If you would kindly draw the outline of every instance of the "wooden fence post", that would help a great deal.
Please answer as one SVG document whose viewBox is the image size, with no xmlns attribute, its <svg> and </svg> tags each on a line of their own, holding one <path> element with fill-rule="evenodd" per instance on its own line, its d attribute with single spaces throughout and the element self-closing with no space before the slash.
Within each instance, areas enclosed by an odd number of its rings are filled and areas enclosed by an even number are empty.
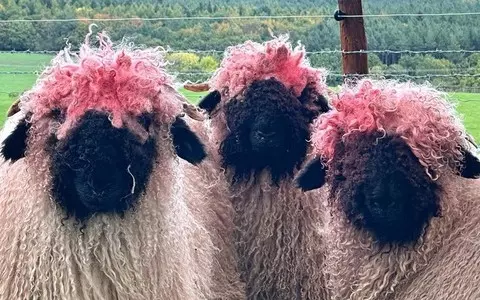
<svg viewBox="0 0 480 300">
<path fill-rule="evenodd" d="M 350 18 L 341 16 L 346 15 L 363 15 L 362 4 L 361 0 L 338 0 L 339 10 L 335 13 L 335 17 L 340 23 L 340 29 L 341 49 L 344 51 L 358 51 L 367 50 L 367 43 L 363 17 L 356 17 Z M 342 59 L 344 79 L 350 79 L 357 80 L 362 76 L 355 76 L 355 74 L 363 75 L 368 73 L 368 57 L 366 53 L 342 53 Z"/>
</svg>

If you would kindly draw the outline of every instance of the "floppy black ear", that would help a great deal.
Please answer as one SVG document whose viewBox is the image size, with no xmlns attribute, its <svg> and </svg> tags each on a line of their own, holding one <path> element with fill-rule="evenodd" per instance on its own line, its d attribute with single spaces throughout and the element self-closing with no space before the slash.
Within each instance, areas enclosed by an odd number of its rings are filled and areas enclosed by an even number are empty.
<svg viewBox="0 0 480 300">
<path fill-rule="evenodd" d="M 327 112 L 331 110 L 331 106 L 330 108 L 327 98 L 322 95 L 319 95 L 315 101 L 314 102 L 314 103 L 320 110 L 323 113 Z"/>
<path fill-rule="evenodd" d="M 203 145 L 195 133 L 191 131 L 191 130 L 184 120 L 179 117 L 177 117 L 175 121 L 172 125 L 170 130 L 173 140 L 174 147 L 176 152 L 179 157 L 193 164 L 197 164 L 203 161 L 206 156 L 206 153 Z"/>
<path fill-rule="evenodd" d="M 320 188 L 325 184 L 326 174 L 326 167 L 322 163 L 321 158 L 316 158 L 307 163 L 307 164 L 299 173 L 296 178 L 296 185 L 304 191 L 308 191 Z"/>
<path fill-rule="evenodd" d="M 216 91 L 213 91 L 207 95 L 202 99 L 198 105 L 201 108 L 205 110 L 210 114 L 215 108 L 221 100 L 221 96 L 220 92 Z"/>
<path fill-rule="evenodd" d="M 306 106 L 311 108 L 316 111 L 323 113 L 327 112 L 331 110 L 331 108 L 326 97 L 318 93 L 313 87 L 309 86 L 307 86 L 302 92 L 300 96 L 298 98 L 301 103 Z"/>
<path fill-rule="evenodd" d="M 3 140 L 1 152 L 5 159 L 8 160 L 16 161 L 19 159 L 24 157 L 26 152 L 28 131 L 32 125 L 27 122 L 24 117 L 17 125 L 11 134 Z"/>
<path fill-rule="evenodd" d="M 469 151 L 465 151 L 464 156 L 464 158 L 460 167 L 460 175 L 465 178 L 471 178 L 473 179 L 480 178 L 480 162 L 478 158 L 470 152 Z"/>
</svg>

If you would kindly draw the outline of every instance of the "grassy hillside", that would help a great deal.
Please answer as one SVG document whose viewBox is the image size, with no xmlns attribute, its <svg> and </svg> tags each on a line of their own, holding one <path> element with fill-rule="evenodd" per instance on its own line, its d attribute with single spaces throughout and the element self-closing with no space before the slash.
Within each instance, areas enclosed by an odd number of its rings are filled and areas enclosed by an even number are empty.
<svg viewBox="0 0 480 300">
<path fill-rule="evenodd" d="M 41 71 L 49 62 L 52 57 L 48 55 L 32 54 L 0 54 L 0 125 L 3 124 L 6 112 L 11 103 L 15 100 L 18 94 L 32 87 L 35 81 L 37 76 L 33 74 L 1 74 L 3 72 L 14 71 Z M 480 113 L 480 94 L 460 93 L 451 93 L 452 98 L 458 101 L 458 110 L 463 115 L 466 127 L 470 133 L 474 136 L 477 141 L 480 141 L 480 125 L 479 121 Z M 182 90 L 182 93 L 193 103 L 197 103 L 203 94 Z"/>
</svg>

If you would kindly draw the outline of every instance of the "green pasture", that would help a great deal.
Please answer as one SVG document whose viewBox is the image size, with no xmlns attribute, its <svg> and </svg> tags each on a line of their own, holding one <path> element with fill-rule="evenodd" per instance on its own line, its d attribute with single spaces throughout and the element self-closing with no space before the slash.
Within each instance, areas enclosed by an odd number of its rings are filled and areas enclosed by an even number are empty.
<svg viewBox="0 0 480 300">
<path fill-rule="evenodd" d="M 41 71 L 49 62 L 52 56 L 40 54 L 30 54 L 24 53 L 20 54 L 0 53 L 0 124 L 3 124 L 6 112 L 11 103 L 24 91 L 32 87 L 36 79 L 37 75 L 33 74 L 5 74 L 9 72 L 28 72 Z M 468 131 L 475 137 L 476 141 L 480 141 L 480 94 L 464 93 L 452 93 L 450 96 L 458 102 L 458 109 L 463 118 Z M 180 91 L 193 103 L 197 103 L 203 94 L 201 93 L 196 93 L 184 90 Z"/>
</svg>

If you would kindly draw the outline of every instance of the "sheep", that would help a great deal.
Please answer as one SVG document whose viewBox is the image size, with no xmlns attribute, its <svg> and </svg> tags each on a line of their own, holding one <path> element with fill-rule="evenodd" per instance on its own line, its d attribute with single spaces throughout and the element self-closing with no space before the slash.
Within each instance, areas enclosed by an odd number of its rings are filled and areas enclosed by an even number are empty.
<svg viewBox="0 0 480 300">
<path fill-rule="evenodd" d="M 104 33 L 98 33 L 99 47 L 90 46 L 89 35 L 76 56 L 67 48 L 58 54 L 31 90 L 21 96 L 18 111 L 8 120 L 15 124 L 13 131 L 2 140 L 0 175 L 0 271 L 0 299 L 220 299 L 244 299 L 244 291 L 235 267 L 235 258 L 226 246 L 230 243 L 220 230 L 233 228 L 228 222 L 228 202 L 209 203 L 196 188 L 206 188 L 207 179 L 193 183 L 200 175 L 206 153 L 204 145 L 189 127 L 184 116 L 185 99 L 175 91 L 171 77 L 164 70 L 163 52 L 159 49 L 143 49 L 123 44 L 115 46 Z M 216 225 L 222 225 L 215 231 L 210 229 Z"/>
<path fill-rule="evenodd" d="M 480 176 L 480 161 L 474 156 L 464 128 L 451 103 L 444 94 L 428 86 L 392 81 L 373 81 L 365 78 L 355 86 L 346 86 L 333 102 L 334 110 L 321 116 L 315 121 L 311 139 L 316 157 L 310 160 L 299 173 L 296 179 L 299 186 L 306 191 L 313 190 L 327 183 L 330 190 L 328 202 L 318 197 L 324 204 L 324 221 L 323 240 L 325 244 L 325 275 L 330 299 L 480 299 L 480 276 L 478 242 L 480 234 L 480 182 L 474 179 Z"/>
<path fill-rule="evenodd" d="M 323 299 L 323 281 L 321 270 L 322 263 L 319 216 L 317 201 L 307 196 L 294 186 L 293 176 L 306 157 L 310 124 L 317 115 L 329 110 L 326 95 L 325 70 L 310 67 L 303 46 L 293 49 L 285 35 L 262 44 L 250 41 L 228 48 L 220 67 L 209 81 L 209 92 L 198 105 L 210 115 L 211 144 L 218 149 L 217 162 L 219 168 L 225 169 L 226 179 L 229 183 L 229 190 L 225 198 L 231 198 L 235 211 L 234 222 L 236 226 L 235 237 L 240 269 L 246 288 L 248 299 Z"/>
</svg>

